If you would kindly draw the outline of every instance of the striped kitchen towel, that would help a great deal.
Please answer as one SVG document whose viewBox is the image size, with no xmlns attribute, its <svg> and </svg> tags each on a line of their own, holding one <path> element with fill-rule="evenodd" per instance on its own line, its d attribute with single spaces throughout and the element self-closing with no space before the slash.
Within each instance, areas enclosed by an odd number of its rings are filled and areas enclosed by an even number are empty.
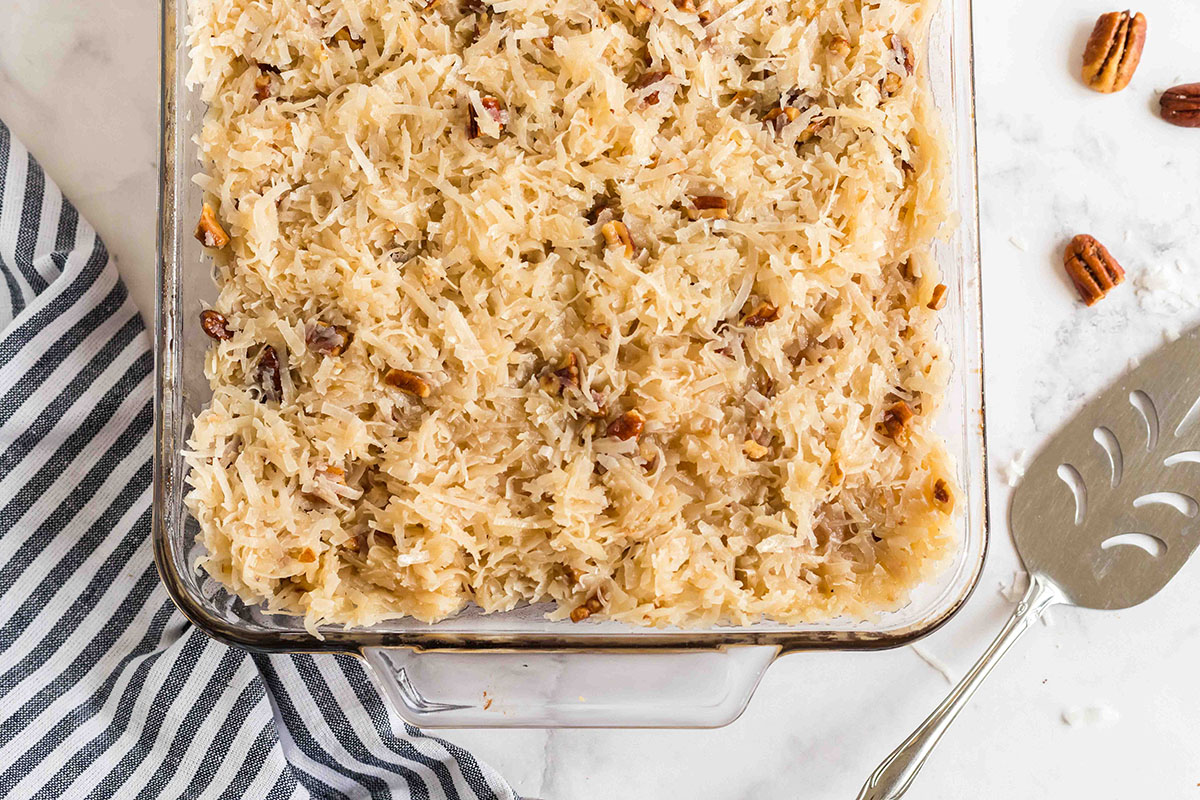
<svg viewBox="0 0 1200 800">
<path fill-rule="evenodd" d="M 358 661 L 336 656 L 254 656 L 212 641 L 190 625 L 173 607 L 158 579 L 150 546 L 153 361 L 150 340 L 102 242 L 0 121 L 0 489 L 0 797 L 16 798 L 433 798 L 506 800 L 517 796 L 496 773 L 459 748 L 402 723 L 381 699 Z"/>
</svg>

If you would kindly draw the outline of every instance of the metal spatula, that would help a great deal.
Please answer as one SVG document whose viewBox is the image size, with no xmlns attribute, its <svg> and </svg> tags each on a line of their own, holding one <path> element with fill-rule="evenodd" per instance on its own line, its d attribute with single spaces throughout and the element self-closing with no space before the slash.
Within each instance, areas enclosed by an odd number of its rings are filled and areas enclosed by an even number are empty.
<svg viewBox="0 0 1200 800">
<path fill-rule="evenodd" d="M 1200 334 L 1199 327 L 1159 350 L 1090 403 L 1042 449 L 1011 499 L 1011 524 L 1015 543 L 1031 578 L 1029 588 L 1003 630 L 986 652 L 929 718 L 877 768 L 859 795 L 859 800 L 893 800 L 903 795 L 939 739 L 998 660 L 1049 606 L 1061 603 L 1096 609 L 1124 609 L 1149 599 L 1167 584 L 1200 544 L 1198 505 L 1192 494 L 1200 491 Z"/>
</svg>

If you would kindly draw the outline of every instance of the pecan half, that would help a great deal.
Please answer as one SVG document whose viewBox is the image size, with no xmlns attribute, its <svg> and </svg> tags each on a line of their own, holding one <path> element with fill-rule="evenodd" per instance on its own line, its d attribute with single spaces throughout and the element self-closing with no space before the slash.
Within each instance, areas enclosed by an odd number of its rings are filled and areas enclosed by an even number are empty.
<svg viewBox="0 0 1200 800">
<path fill-rule="evenodd" d="M 1106 248 L 1090 235 L 1081 234 L 1073 238 L 1066 248 L 1064 255 L 1064 266 L 1066 271 L 1076 288 L 1082 301 L 1089 307 L 1106 296 L 1108 292 L 1124 281 L 1124 270 Z"/>
<path fill-rule="evenodd" d="M 1132 16 L 1130 11 L 1104 13 L 1097 21 L 1088 41 L 1083 55 L 1082 76 L 1084 83 L 1094 90 L 1104 93 L 1110 93 L 1122 90 L 1128 85 L 1139 63 L 1145 41 L 1147 26 L 1145 17 L 1140 13 Z"/>
<path fill-rule="evenodd" d="M 692 206 L 687 212 L 690 219 L 694 220 L 701 219 L 729 219 L 728 202 L 726 198 L 718 196 L 705 196 L 692 196 Z"/>
<path fill-rule="evenodd" d="M 265 402 L 279 402 L 283 396 L 281 367 L 277 352 L 273 346 L 267 345 L 262 348 L 257 364 L 255 379 L 261 390 L 261 400 Z"/>
<path fill-rule="evenodd" d="M 756 328 L 760 328 L 779 319 L 778 309 L 772 304 L 768 302 L 762 302 L 746 315 L 742 318 L 742 324 L 747 327 Z"/>
<path fill-rule="evenodd" d="M 630 410 L 617 418 L 608 425 L 606 431 L 607 436 L 623 441 L 635 439 L 641 435 L 645 422 L 645 417 L 638 410 Z"/>
<path fill-rule="evenodd" d="M 205 247 L 219 249 L 228 245 L 230 238 L 219 222 L 213 209 L 209 203 L 203 203 L 202 210 L 194 235 L 196 239 L 202 243 Z"/>
<path fill-rule="evenodd" d="M 339 356 L 348 348 L 354 337 L 347 327 L 328 324 L 321 321 L 315 321 L 307 327 L 305 341 L 309 349 L 318 354 L 330 356 Z"/>
<path fill-rule="evenodd" d="M 218 340 L 228 340 L 233 338 L 233 334 L 228 328 L 227 319 L 220 313 L 214 310 L 206 310 L 200 313 L 201 326 L 204 332 L 211 338 Z"/>
<path fill-rule="evenodd" d="M 898 442 L 903 442 L 907 435 L 907 427 L 915 415 L 911 407 L 904 401 L 899 401 L 885 412 L 882 424 L 884 431 L 892 438 Z"/>
<path fill-rule="evenodd" d="M 568 352 L 564 358 L 560 367 L 555 370 L 547 370 L 539 379 L 540 386 L 548 393 L 561 396 L 568 387 L 576 388 L 580 387 L 580 373 L 577 356 L 574 352 Z"/>
<path fill-rule="evenodd" d="M 387 384 L 404 392 L 422 399 L 428 398 L 431 393 L 431 385 L 418 375 L 410 371 L 390 368 L 384 376 L 384 380 Z"/>
<path fill-rule="evenodd" d="M 938 284 L 934 289 L 930 300 L 926 307 L 932 310 L 940 310 L 945 306 L 947 297 L 947 286 L 943 284 Z"/>
<path fill-rule="evenodd" d="M 1173 87 L 1165 91 L 1160 98 L 1160 108 L 1163 119 L 1177 126 L 1195 128 L 1200 127 L 1200 83 L 1191 83 Z"/>
<path fill-rule="evenodd" d="M 509 113 L 497 98 L 491 95 L 480 97 L 480 103 L 491 119 L 498 127 L 501 135 L 509 122 Z M 481 134 L 477 112 L 474 104 L 469 102 L 468 139 L 478 138 Z"/>
<path fill-rule="evenodd" d="M 609 249 L 619 249 L 623 250 L 627 258 L 631 258 L 635 255 L 636 247 L 626 225 L 621 220 L 615 220 L 605 223 L 601 228 L 601 232 Z"/>
</svg>

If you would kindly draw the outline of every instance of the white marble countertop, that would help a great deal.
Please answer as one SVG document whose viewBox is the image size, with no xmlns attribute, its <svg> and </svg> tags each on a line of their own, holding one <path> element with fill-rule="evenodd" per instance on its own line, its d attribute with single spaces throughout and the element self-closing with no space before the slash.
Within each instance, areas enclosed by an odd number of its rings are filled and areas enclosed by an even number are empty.
<svg viewBox="0 0 1200 800">
<path fill-rule="evenodd" d="M 1195 32 L 1200 29 L 1200 4 L 1178 0 L 1145 0 L 1140 7 L 1150 21 L 1146 54 L 1132 86 L 1120 95 L 1102 96 L 1084 89 L 1074 77 L 1083 42 L 1095 17 L 1109 7 L 1091 0 L 981 0 L 976 3 L 976 45 L 993 545 L 983 582 L 963 613 L 921 645 L 960 675 L 996 633 L 1012 606 L 997 589 L 1012 578 L 1016 560 L 1006 527 L 1009 489 L 998 470 L 1019 450 L 1035 446 L 1091 393 L 1170 333 L 1200 318 L 1200 132 L 1169 127 L 1155 115 L 1158 90 L 1200 78 Z M 1200 565 L 1191 563 L 1164 592 L 1139 608 L 1114 614 L 1055 608 L 1050 626 L 1031 632 L 995 671 L 933 756 L 909 798 L 1200 797 L 1200 680 L 1200 621 L 1193 598 L 1200 592 Z M 774 664 L 740 721 L 714 731 L 463 731 L 449 735 L 503 771 L 523 794 L 554 800 L 626 797 L 752 800 L 852 798 L 867 774 L 945 695 L 947 682 L 908 648 L 877 654 L 798 654 Z M 146 318 L 153 314 L 158 74 L 157 0 L 0 0 L 0 114 L 104 237 Z M 1060 250 L 1071 234 L 1088 230 L 1106 243 L 1129 271 L 1130 282 L 1090 310 L 1076 301 L 1060 267 Z M 1162 269 L 1182 269 L 1180 297 L 1140 297 L 1136 289 Z M 1091 706 L 1111 708 L 1120 718 L 1082 727 L 1064 724 L 1064 711 Z"/>
</svg>

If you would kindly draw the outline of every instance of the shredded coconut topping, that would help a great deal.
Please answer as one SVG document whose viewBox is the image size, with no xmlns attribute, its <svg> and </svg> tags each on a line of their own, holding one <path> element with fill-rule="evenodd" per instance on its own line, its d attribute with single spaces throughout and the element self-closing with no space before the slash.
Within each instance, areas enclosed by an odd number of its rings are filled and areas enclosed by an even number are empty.
<svg viewBox="0 0 1200 800">
<path fill-rule="evenodd" d="M 551 600 L 554 618 L 599 616 L 644 625 L 811 620 L 898 608 L 954 549 L 952 466 L 932 424 L 949 374 L 928 304 L 939 279 L 929 246 L 947 221 L 946 154 L 923 78 L 923 36 L 933 0 L 852 0 L 599 3 L 594 0 L 332 0 L 193 0 L 190 80 L 209 105 L 200 140 L 205 172 L 196 180 L 230 236 L 217 255 L 220 312 L 231 337 L 213 341 L 206 365 L 214 395 L 193 426 L 187 504 L 200 524 L 205 569 L 245 599 L 319 623 L 363 625 L 406 615 L 432 622 L 474 604 L 489 612 Z M 902 403 L 914 413 L 898 434 L 880 429 L 886 412 Z"/>
</svg>

